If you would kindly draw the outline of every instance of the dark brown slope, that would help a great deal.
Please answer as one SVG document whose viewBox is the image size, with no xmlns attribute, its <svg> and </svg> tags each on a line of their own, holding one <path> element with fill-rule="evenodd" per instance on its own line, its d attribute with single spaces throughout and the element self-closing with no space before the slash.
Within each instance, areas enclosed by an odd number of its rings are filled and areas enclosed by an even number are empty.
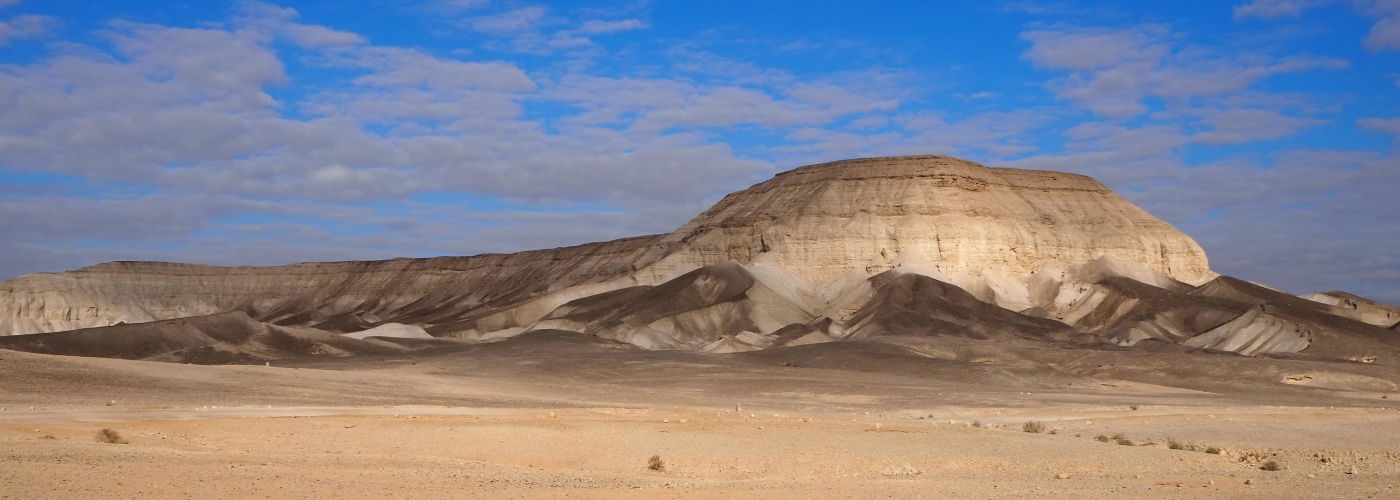
<svg viewBox="0 0 1400 500">
<path fill-rule="evenodd" d="M 1054 340 L 1063 341 L 1076 337 L 1075 332 L 1063 323 L 1018 313 L 979 300 L 961 288 L 923 275 L 887 271 L 869 279 L 873 292 L 865 303 L 845 322 L 844 337 L 850 339 L 887 335 L 951 336 L 984 339 L 1026 339 L 1048 341 Z"/>
<path fill-rule="evenodd" d="M 1073 305 L 1064 313 L 1073 316 L 1072 326 L 1083 332 L 1095 334 L 1119 344 L 1130 345 L 1149 339 L 1173 343 L 1179 343 L 1224 324 L 1242 314 L 1250 308 L 1249 304 L 1222 298 L 1189 294 L 1193 287 L 1183 285 L 1174 289 L 1161 288 L 1124 277 L 1108 277 L 1088 286 L 1092 289 L 1081 302 Z M 1045 311 L 1035 311 L 1040 316 Z"/>
<path fill-rule="evenodd" d="M 1310 342 L 1303 354 L 1334 359 L 1340 359 L 1395 366 L 1400 366 L 1400 338 L 1391 331 L 1339 315 L 1332 306 L 1304 299 L 1238 279 L 1222 276 L 1197 288 L 1190 293 L 1197 296 L 1212 297 L 1250 304 L 1258 308 L 1258 315 L 1272 317 L 1299 325 L 1305 330 Z"/>
<path fill-rule="evenodd" d="M 573 300 L 559 307 L 542 319 L 536 328 L 555 328 L 580 332 L 651 348 L 676 348 L 718 351 L 767 347 L 773 343 L 772 333 L 786 324 L 810 322 L 812 316 L 761 283 L 742 266 L 732 262 L 696 269 L 659 285 L 630 287 Z"/>
<path fill-rule="evenodd" d="M 202 364 L 259 363 L 264 361 L 308 357 L 331 357 L 367 354 L 390 354 L 403 352 L 408 349 L 392 343 L 358 340 L 334 333 L 306 328 L 286 328 L 259 322 L 239 311 L 205 316 L 49 333 L 0 337 L 0 348 L 46 354 L 168 361 Z"/>
</svg>

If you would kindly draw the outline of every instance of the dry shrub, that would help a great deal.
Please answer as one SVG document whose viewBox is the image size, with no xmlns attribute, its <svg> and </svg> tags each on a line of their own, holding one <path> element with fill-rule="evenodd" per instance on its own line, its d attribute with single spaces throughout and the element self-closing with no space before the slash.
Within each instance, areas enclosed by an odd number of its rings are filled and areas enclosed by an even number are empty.
<svg viewBox="0 0 1400 500">
<path fill-rule="evenodd" d="M 1024 423 L 1022 428 L 1024 432 L 1031 433 L 1041 433 L 1045 431 L 1045 427 L 1042 423 L 1033 421 L 1029 421 Z"/>
<path fill-rule="evenodd" d="M 96 438 L 97 442 L 112 444 L 128 444 L 128 441 L 121 437 L 118 432 L 110 428 L 103 428 L 97 433 Z"/>
<path fill-rule="evenodd" d="M 1094 439 L 1097 441 L 1106 443 L 1111 441 L 1111 440 L 1108 436 L 1104 435 L 1097 435 Z"/>
<path fill-rule="evenodd" d="M 648 461 L 648 469 L 655 471 L 662 471 L 666 468 L 664 462 L 659 455 L 653 455 Z"/>
<path fill-rule="evenodd" d="M 1264 463 L 1261 467 L 1262 470 L 1267 471 L 1278 471 L 1282 470 L 1282 466 L 1279 462 L 1270 460 Z"/>
</svg>

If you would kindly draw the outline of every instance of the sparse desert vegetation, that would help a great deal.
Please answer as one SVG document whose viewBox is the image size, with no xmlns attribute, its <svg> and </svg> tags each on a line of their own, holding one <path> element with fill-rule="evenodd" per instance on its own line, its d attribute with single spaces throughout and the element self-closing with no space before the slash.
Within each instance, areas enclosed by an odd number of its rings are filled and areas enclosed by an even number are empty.
<svg viewBox="0 0 1400 500">
<path fill-rule="evenodd" d="M 1043 423 L 1036 421 L 1028 421 L 1023 424 L 1022 428 L 1023 432 L 1032 433 L 1041 433 L 1045 431 L 1045 427 Z"/>
<path fill-rule="evenodd" d="M 659 455 L 653 455 L 648 459 L 647 466 L 648 469 L 654 471 L 665 471 L 665 463 Z"/>
<path fill-rule="evenodd" d="M 109 428 L 103 428 L 96 433 L 96 439 L 98 442 L 110 444 L 128 444 L 128 441 L 123 438 L 116 430 Z"/>
</svg>

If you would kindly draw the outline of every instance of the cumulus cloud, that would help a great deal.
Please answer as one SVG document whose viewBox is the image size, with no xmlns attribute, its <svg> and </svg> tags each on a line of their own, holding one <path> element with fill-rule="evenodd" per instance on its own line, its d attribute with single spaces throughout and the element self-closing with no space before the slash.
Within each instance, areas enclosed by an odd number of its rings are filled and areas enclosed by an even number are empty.
<svg viewBox="0 0 1400 500">
<path fill-rule="evenodd" d="M 1279 58 L 1260 55 L 1227 55 L 1193 47 L 1181 46 L 1174 40 L 1170 31 L 1160 26 L 1151 25 L 1132 28 L 1067 27 L 1026 31 L 1021 36 L 1031 44 L 1023 57 L 1041 68 L 1070 72 L 1048 84 L 1062 97 L 1074 101 L 1102 116 L 1123 119 L 1141 115 L 1149 110 L 1143 99 L 1151 97 L 1173 100 L 1212 98 L 1245 89 L 1268 76 L 1318 69 L 1334 69 L 1346 67 L 1348 63 L 1341 59 L 1313 56 L 1294 56 Z"/>
<path fill-rule="evenodd" d="M 898 101 L 825 80 L 777 85 L 708 84 L 689 79 L 605 77 L 574 73 L 540 79 L 508 61 L 456 59 L 415 49 L 374 45 L 359 35 L 303 23 L 295 10 L 258 2 L 243 3 L 227 24 L 181 27 L 117 21 L 101 32 L 104 43 L 40 58 L 31 63 L 0 67 L 0 102 L 12 103 L 0 124 L 0 170 L 66 175 L 101 184 L 138 186 L 152 196 L 66 197 L 17 185 L 0 189 L 0 216 L 10 222 L 12 262 L 37 265 L 54 261 L 47 255 L 67 255 L 65 262 L 135 258 L 231 263 L 276 263 L 291 259 L 368 258 L 430 252 L 450 254 L 521 250 L 673 229 L 727 191 L 758 181 L 775 169 L 767 160 L 746 158 L 702 130 L 746 124 L 777 129 L 819 126 L 850 115 L 893 110 Z M 386 216 L 368 206 L 387 201 L 402 204 L 429 193 L 492 197 L 541 209 L 507 221 L 497 212 L 444 217 L 442 205 L 428 205 L 419 214 Z M 273 98 L 269 88 L 302 85 L 283 65 L 282 40 L 312 52 L 300 55 L 304 64 L 336 69 L 337 81 L 288 102 Z M 640 27 L 640 20 L 580 24 L 577 31 L 598 34 Z M 573 109 L 549 120 L 526 117 L 527 101 Z M 54 251 L 81 239 L 113 242 L 105 253 Z M 87 222 L 53 227 L 23 223 L 41 214 Z M 580 212 L 579 206 L 608 206 L 604 211 Z M 368 227 L 376 238 L 353 236 Z"/>
<path fill-rule="evenodd" d="M 324 49 L 345 47 L 363 44 L 367 41 L 358 34 L 336 30 L 323 26 L 298 23 L 299 13 L 294 9 L 257 1 L 245 1 L 239 5 L 234 25 L 242 29 L 252 31 L 268 37 L 281 37 L 303 48 L 316 49 Z"/>
<path fill-rule="evenodd" d="M 1364 254 L 1366 248 L 1400 245 L 1388 235 L 1348 236 L 1359 227 L 1382 227 L 1397 214 L 1381 201 L 1396 190 L 1393 155 L 1349 151 L 1240 154 L 1198 165 L 1187 161 L 1188 152 L 1216 153 L 1263 141 L 1279 141 L 1338 120 L 1315 96 L 1274 95 L 1260 89 L 1271 75 L 1338 68 L 1346 62 L 1313 56 L 1221 53 L 1187 43 L 1190 37 L 1159 25 L 1114 28 L 1041 25 L 1024 33 L 1024 59 L 1045 73 L 1047 93 L 929 85 L 897 70 L 876 67 L 835 74 L 769 67 L 691 40 L 653 49 L 666 70 L 605 71 L 578 60 L 606 54 L 593 38 L 649 26 L 638 11 L 547 10 L 439 0 L 431 5 L 466 27 L 480 22 L 490 58 L 381 45 L 358 34 L 307 23 L 296 10 L 259 2 L 241 4 L 229 21 L 186 27 L 117 22 L 97 33 L 100 41 L 0 67 L 0 172 L 40 173 L 102 187 L 98 195 L 9 181 L 0 185 L 0 230 L 14 237 L 0 242 L 0 276 L 41 269 L 56 270 L 113 259 L 148 259 L 237 264 L 515 251 L 672 230 L 725 193 L 759 181 L 778 169 L 852 156 L 951 153 L 992 164 L 1089 173 L 1202 240 L 1220 270 L 1299 291 L 1334 287 L 1384 297 L 1378 276 L 1400 268 L 1393 258 Z M 1366 118 L 1354 125 L 1400 136 L 1393 118 Z M 532 67 L 506 58 L 513 50 L 550 55 L 549 62 Z M 300 68 L 327 69 L 328 80 L 310 80 L 283 64 L 292 57 Z M 927 102 L 944 94 L 965 108 L 955 112 Z M 29 224 L 42 217 L 71 224 Z M 1307 270 L 1284 265 L 1304 259 Z"/>
<path fill-rule="evenodd" d="M 1363 41 L 1363 45 L 1369 50 L 1375 51 L 1400 49 L 1400 1 L 1392 0 L 1254 0 L 1249 3 L 1238 5 L 1233 9 L 1236 20 L 1252 18 L 1267 19 L 1298 18 L 1308 9 L 1332 3 L 1343 3 L 1350 4 L 1363 14 L 1376 19 Z"/>
</svg>

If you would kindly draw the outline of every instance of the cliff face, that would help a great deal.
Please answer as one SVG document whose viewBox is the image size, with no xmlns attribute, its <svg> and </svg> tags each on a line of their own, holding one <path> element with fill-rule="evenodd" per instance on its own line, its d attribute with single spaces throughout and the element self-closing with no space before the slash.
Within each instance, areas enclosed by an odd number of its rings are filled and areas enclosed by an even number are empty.
<svg viewBox="0 0 1400 500">
<path fill-rule="evenodd" d="M 680 229 L 660 239 L 660 244 L 676 247 L 650 269 L 660 273 L 729 261 L 766 263 L 789 270 L 812 286 L 826 286 L 844 277 L 860 279 L 887 270 L 900 268 L 937 277 L 1016 310 L 1032 305 L 1026 287 L 1028 277 L 1037 272 L 1067 269 L 1105 257 L 1185 282 L 1200 283 L 1213 278 L 1204 250 L 1188 236 L 1126 201 L 1090 177 L 1053 172 L 992 168 L 953 158 L 922 156 L 849 160 L 804 167 L 779 174 L 774 179 L 730 195 Z"/>
<path fill-rule="evenodd" d="M 889 269 L 922 274 L 961 287 L 979 298 L 1018 311 L 1035 305 L 1032 281 L 1105 258 L 1137 270 L 1195 284 L 1213 278 L 1204 251 L 1190 238 L 1124 200 L 1091 178 L 1063 173 L 990 168 L 948 157 L 920 156 L 850 160 L 798 168 L 731 195 L 671 234 L 515 254 L 360 262 L 307 263 L 273 267 L 217 267 L 159 263 L 115 262 L 63 273 L 28 275 L 0 284 L 0 334 L 35 333 L 239 311 L 261 321 L 349 332 L 388 322 L 422 325 L 435 335 L 476 337 L 517 333 L 568 301 L 620 288 L 661 283 L 706 266 L 734 263 L 746 266 L 768 283 L 763 286 L 815 317 L 820 315 L 848 288 Z"/>
</svg>

